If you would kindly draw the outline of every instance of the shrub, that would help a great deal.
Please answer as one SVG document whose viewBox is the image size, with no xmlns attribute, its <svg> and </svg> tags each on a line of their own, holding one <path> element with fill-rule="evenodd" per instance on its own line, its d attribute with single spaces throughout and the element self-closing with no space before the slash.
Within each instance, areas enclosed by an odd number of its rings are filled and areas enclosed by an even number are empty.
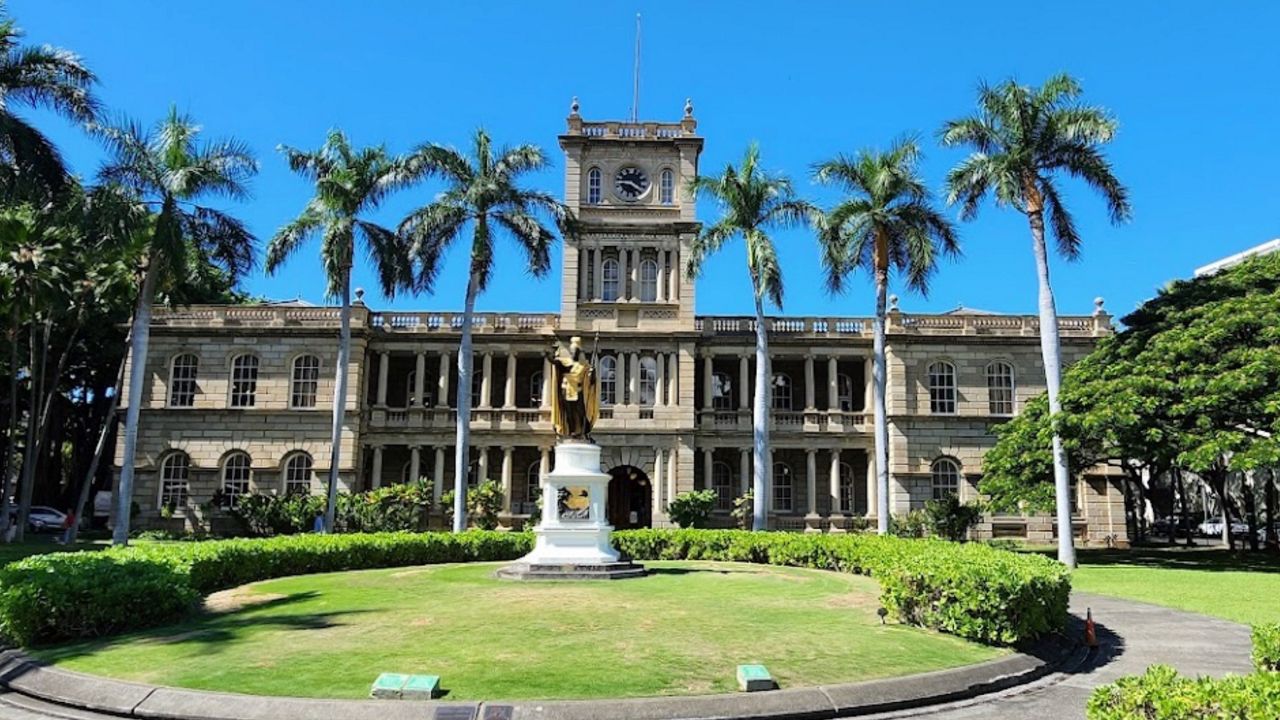
<svg viewBox="0 0 1280 720">
<path fill-rule="evenodd" d="M 753 525 L 754 517 L 753 502 L 754 504 L 753 494 L 752 490 L 748 490 L 741 496 L 735 498 L 731 512 L 732 517 L 739 528 L 745 530 L 751 530 Z"/>
<path fill-rule="evenodd" d="M 1280 623 L 1254 625 L 1252 629 L 1252 657 L 1254 665 L 1259 672 L 1280 672 Z"/>
<path fill-rule="evenodd" d="M 702 528 L 706 526 L 713 510 L 717 499 L 716 490 L 708 489 L 707 490 L 686 492 L 679 494 L 668 503 L 668 514 L 673 522 L 683 528 Z"/>
<path fill-rule="evenodd" d="M 495 530 L 499 524 L 498 514 L 503 504 L 503 494 L 499 484 L 491 480 L 486 480 L 467 490 L 467 518 L 469 526 L 485 530 Z M 452 523 L 455 492 L 451 490 L 443 494 L 441 501 L 447 523 Z"/>
<path fill-rule="evenodd" d="M 177 618 L 204 594 L 274 577 L 374 568 L 457 562 L 514 560 L 531 550 L 533 534 L 474 531 L 465 533 L 307 534 L 142 546 L 96 553 L 64 553 L 31 557 L 0 570 L 0 632 L 19 644 L 92 636 L 157 625 Z M 960 545 L 936 540 L 910 540 L 878 535 L 821 535 L 685 529 L 619 531 L 612 536 L 615 547 L 636 560 L 680 559 L 752 562 L 872 575 L 881 581 L 881 602 L 901 620 L 984 642 L 1010 644 L 1031 640 L 1065 622 L 1069 577 L 1065 567 L 1043 556 L 1007 553 L 979 544 Z"/>
<path fill-rule="evenodd" d="M 962 503 L 955 494 L 946 494 L 942 498 L 927 501 L 924 509 L 924 521 L 931 535 L 958 542 L 967 540 L 968 531 L 981 518 L 982 509 L 978 503 Z"/>
<path fill-rule="evenodd" d="M 904 515 L 891 515 L 889 526 L 889 532 L 897 537 L 906 538 L 924 538 L 926 528 L 926 518 L 923 512 L 919 510 L 912 510 Z"/>
<path fill-rule="evenodd" d="M 1086 716 L 1091 720 L 1196 720 L 1203 718 L 1271 719 L 1280 717 L 1280 673 L 1260 672 L 1245 676 L 1227 676 L 1221 679 L 1181 677 L 1172 667 L 1154 664 L 1143 675 L 1119 678 L 1114 684 L 1098 687 L 1089 698 Z"/>
</svg>

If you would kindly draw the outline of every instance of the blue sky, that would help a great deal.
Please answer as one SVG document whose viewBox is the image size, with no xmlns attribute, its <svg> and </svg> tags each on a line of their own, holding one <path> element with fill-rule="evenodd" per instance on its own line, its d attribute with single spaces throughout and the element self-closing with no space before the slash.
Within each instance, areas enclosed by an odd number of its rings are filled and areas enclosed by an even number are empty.
<svg viewBox="0 0 1280 720">
<path fill-rule="evenodd" d="M 112 109 L 151 123 L 174 102 L 214 135 L 238 137 L 255 148 L 261 163 L 252 201 L 232 206 L 264 241 L 306 203 L 311 188 L 285 168 L 275 146 L 317 147 L 329 127 L 343 127 L 358 144 L 384 143 L 398 153 L 426 140 L 462 145 L 479 124 L 500 141 L 540 143 L 555 163 L 530 184 L 561 193 L 563 160 L 555 140 L 575 94 L 587 119 L 620 119 L 629 115 L 635 13 L 644 14 L 641 116 L 674 121 L 690 96 L 706 142 L 701 168 L 706 174 L 739 157 L 750 140 L 760 141 L 766 166 L 790 174 L 803 194 L 825 205 L 835 197 L 808 180 L 813 162 L 915 131 L 926 141 L 925 175 L 936 189 L 961 152 L 937 147 L 933 134 L 944 120 L 971 112 L 978 79 L 1036 82 L 1065 69 L 1083 81 L 1087 99 L 1111 108 L 1122 127 L 1108 154 L 1133 195 L 1134 221 L 1111 227 L 1099 199 L 1070 182 L 1066 187 L 1084 239 L 1084 256 L 1075 264 L 1055 260 L 1052 273 L 1061 312 L 1086 314 L 1099 294 L 1121 315 L 1171 278 L 1190 276 L 1193 267 L 1280 235 L 1280 84 L 1279 3 L 1156 2 L 1003 3 L 834 2 L 830 3 L 511 2 L 469 3 L 218 0 L 214 2 L 9 0 L 9 8 L 32 42 L 60 45 L 81 54 L 101 78 L 100 96 Z M 902 293 L 904 310 L 938 311 L 963 305 L 1007 312 L 1034 312 L 1036 292 L 1028 231 L 1023 216 L 987 205 L 976 221 L 961 225 L 964 258 L 943 266 L 927 299 Z M 789 314 L 864 315 L 872 311 L 872 287 L 860 277 L 845 296 L 831 298 L 820 287 L 816 249 L 809 234 L 779 232 Z M 557 311 L 559 273 L 531 281 L 514 246 L 504 244 L 481 310 Z M 709 263 L 697 289 L 699 313 L 744 314 L 751 312 L 742 248 L 737 242 Z M 311 245 L 272 278 L 255 272 L 244 284 L 254 294 L 324 301 L 317 246 Z M 434 296 L 380 299 L 369 271 L 356 273 L 374 307 L 459 309 L 465 286 L 465 256 L 453 252 Z M 76 128 L 37 112 L 78 173 L 92 176 L 103 154 Z M 389 225 L 435 193 L 429 185 L 398 194 L 375 216 Z M 706 203 L 699 217 L 713 220 L 716 208 Z"/>
</svg>

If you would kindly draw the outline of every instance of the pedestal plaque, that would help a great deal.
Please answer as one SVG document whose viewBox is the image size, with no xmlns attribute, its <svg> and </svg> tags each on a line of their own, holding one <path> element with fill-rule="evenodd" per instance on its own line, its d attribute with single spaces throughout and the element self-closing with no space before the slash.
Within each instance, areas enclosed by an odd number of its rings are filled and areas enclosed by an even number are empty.
<svg viewBox="0 0 1280 720">
<path fill-rule="evenodd" d="M 645 575 L 643 566 L 621 559 L 610 543 L 611 528 L 606 517 L 609 476 L 600 470 L 600 446 L 585 442 L 562 441 L 556 446 L 555 467 L 542 484 L 542 520 L 534 530 L 536 539 L 533 551 L 497 573 L 499 577 L 511 579 L 618 579 Z"/>
</svg>

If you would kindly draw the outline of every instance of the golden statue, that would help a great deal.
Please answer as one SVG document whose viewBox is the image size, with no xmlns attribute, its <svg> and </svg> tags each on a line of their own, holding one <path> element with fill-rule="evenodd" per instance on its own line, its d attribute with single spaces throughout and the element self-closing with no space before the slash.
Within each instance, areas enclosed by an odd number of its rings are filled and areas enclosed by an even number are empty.
<svg viewBox="0 0 1280 720">
<path fill-rule="evenodd" d="M 599 402 L 595 371 L 581 345 L 581 337 L 571 337 L 569 347 L 557 344 L 552 364 L 552 422 L 558 436 L 575 440 L 590 441 L 590 432 L 599 416 Z"/>
</svg>

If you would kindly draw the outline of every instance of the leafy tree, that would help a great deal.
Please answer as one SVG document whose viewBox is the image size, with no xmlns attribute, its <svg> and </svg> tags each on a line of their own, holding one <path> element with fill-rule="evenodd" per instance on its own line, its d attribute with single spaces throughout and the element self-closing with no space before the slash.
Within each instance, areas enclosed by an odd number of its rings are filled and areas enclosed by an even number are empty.
<svg viewBox="0 0 1280 720">
<path fill-rule="evenodd" d="M 383 145 L 354 150 L 343 131 L 331 130 L 322 149 L 308 152 L 281 145 L 291 169 L 315 184 L 315 194 L 299 216 L 279 230 L 269 243 L 265 269 L 273 274 L 305 240 L 319 234 L 321 238 L 321 255 L 326 273 L 328 294 L 341 302 L 340 325 L 331 431 L 331 450 L 324 523 L 327 533 L 334 530 L 350 349 L 351 275 L 358 237 L 362 239 L 370 259 L 377 269 L 383 293 L 389 297 L 413 285 L 412 269 L 406 246 L 394 232 L 363 217 L 378 207 L 390 193 L 407 185 L 415 177 L 404 159 L 390 156 Z"/>
<path fill-rule="evenodd" d="M 759 167 L 759 147 L 753 143 L 747 150 L 739 166 L 728 164 L 719 176 L 698 176 L 690 180 L 688 189 L 693 198 L 708 196 L 719 202 L 721 217 L 713 224 L 705 227 L 691 243 L 685 269 L 687 275 L 696 278 L 701 272 L 703 263 L 734 237 L 741 236 L 745 244 L 747 267 L 752 284 L 755 318 L 756 350 L 755 397 L 753 412 L 754 476 L 753 481 L 753 530 L 767 530 L 769 454 L 769 422 L 772 370 L 768 350 L 768 325 L 763 311 L 766 298 L 781 309 L 783 300 L 783 276 L 774 244 L 768 233 L 771 228 L 782 228 L 808 224 L 819 216 L 818 208 L 796 197 L 790 180 L 783 175 L 769 173 Z"/>
<path fill-rule="evenodd" d="M 0 5 L 0 185 L 10 187 L 31 179 L 51 193 L 61 192 L 68 183 L 67 172 L 59 152 L 46 135 L 12 111 L 17 107 L 48 109 L 68 119 L 85 124 L 95 122 L 99 114 L 99 103 L 91 90 L 97 78 L 73 52 L 47 45 L 36 47 L 21 44 L 23 33 Z"/>
<path fill-rule="evenodd" d="M 668 513 L 672 521 L 682 528 L 705 528 L 717 501 L 717 494 L 715 490 L 707 489 L 699 491 L 690 491 L 679 494 L 671 500 L 668 506 Z"/>
<path fill-rule="evenodd" d="M 1031 232 L 1039 287 L 1040 334 L 1050 415 L 1054 419 L 1061 410 L 1060 397 L 1061 356 L 1056 309 L 1049 277 L 1049 265 L 1045 239 L 1045 211 L 1060 255 L 1068 259 L 1078 258 L 1081 241 L 1072 216 L 1059 192 L 1057 176 L 1064 173 L 1079 179 L 1102 194 L 1114 223 L 1125 221 L 1130 215 L 1128 192 L 1117 179 L 1100 148 L 1114 137 L 1117 124 L 1105 109 L 1080 103 L 1081 88 L 1077 81 L 1065 74 L 1052 77 L 1037 89 L 1010 80 L 994 87 L 979 86 L 977 115 L 947 122 L 939 135 L 944 146 L 970 146 L 974 151 L 947 174 L 948 203 L 961 205 L 961 217 L 973 219 L 983 199 L 990 193 L 999 207 L 1011 207 L 1026 215 Z M 1059 528 L 1070 528 L 1070 470 L 1060 436 L 1054 433 L 1055 495 Z M 1059 532 L 1058 559 L 1072 568 L 1076 565 L 1072 533 Z"/>
<path fill-rule="evenodd" d="M 469 440 L 473 367 L 472 322 L 476 299 L 487 287 L 494 266 L 495 240 L 498 234 L 506 233 L 524 251 L 528 273 L 542 278 L 550 268 L 550 250 L 557 237 L 542 221 L 550 218 L 562 234 L 575 232 L 572 212 L 552 195 L 520 186 L 521 176 L 548 166 L 543 152 L 534 144 L 494 149 L 488 134 L 482 129 L 475 131 L 470 156 L 451 147 L 435 144 L 426 145 L 413 152 L 408 162 L 415 172 L 443 179 L 447 187 L 432 202 L 411 212 L 401 223 L 398 231 L 409 243 L 417 268 L 416 289 L 430 292 L 443 264 L 443 257 L 449 246 L 470 232 L 466 290 L 457 367 L 457 411 L 455 466 L 458 470 L 452 517 L 453 531 L 460 532 L 467 528 L 466 470 L 470 465 Z"/>
<path fill-rule="evenodd" d="M 205 197 L 247 198 L 247 181 L 257 172 L 257 165 L 246 145 L 230 140 L 201 144 L 199 126 L 175 108 L 149 132 L 137 123 L 126 121 L 97 129 L 112 156 L 99 172 L 100 182 L 125 189 L 152 213 L 149 234 L 143 239 L 141 279 L 131 331 L 129 392 L 113 540 L 118 545 L 128 544 L 139 414 L 145 380 L 152 307 L 157 292 L 182 285 L 194 261 L 219 264 L 233 280 L 253 267 L 255 238 L 240 221 L 224 211 L 201 203 Z"/>
<path fill-rule="evenodd" d="M 927 296 L 929 279 L 936 270 L 938 255 L 959 255 L 959 244 L 952 224 L 933 208 L 930 193 L 918 173 L 919 146 L 912 140 L 898 141 L 887 153 L 864 149 L 855 156 L 841 156 L 818 165 L 814 174 L 820 182 L 838 184 L 849 195 L 824 217 L 818 236 L 828 289 L 832 292 L 843 292 L 847 276 L 859 268 L 872 276 L 876 295 L 873 350 L 873 382 L 875 457 L 878 493 L 878 533 L 889 533 L 889 474 L 886 387 L 885 328 L 887 295 L 891 268 L 904 277 L 909 288 Z"/>
</svg>

